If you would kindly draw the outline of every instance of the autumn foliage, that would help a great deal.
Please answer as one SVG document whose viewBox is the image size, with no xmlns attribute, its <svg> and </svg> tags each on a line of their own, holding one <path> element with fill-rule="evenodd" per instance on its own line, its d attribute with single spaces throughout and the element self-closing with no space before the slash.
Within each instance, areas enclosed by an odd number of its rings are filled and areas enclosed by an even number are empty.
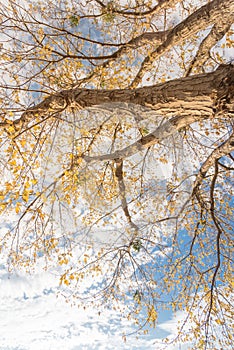
<svg viewBox="0 0 234 350">
<path fill-rule="evenodd" d="M 231 307 L 233 285 L 231 271 L 232 258 L 234 141 L 233 127 L 234 99 L 234 68 L 232 64 L 234 0 L 192 1 L 188 0 L 134 1 L 65 0 L 33 1 L 7 0 L 0 3 L 0 129 L 1 155 L 0 207 L 1 219 L 0 242 L 1 254 L 7 257 L 9 270 L 17 268 L 32 272 L 39 261 L 43 261 L 46 269 L 58 267 L 61 292 L 78 304 L 91 303 L 95 308 L 102 304 L 121 310 L 124 316 L 136 322 L 140 331 L 147 331 L 148 326 L 156 326 L 159 312 L 165 309 L 183 310 L 187 313 L 183 323 L 178 326 L 178 338 L 169 341 L 191 341 L 195 349 L 231 349 L 233 311 Z"/>
</svg>

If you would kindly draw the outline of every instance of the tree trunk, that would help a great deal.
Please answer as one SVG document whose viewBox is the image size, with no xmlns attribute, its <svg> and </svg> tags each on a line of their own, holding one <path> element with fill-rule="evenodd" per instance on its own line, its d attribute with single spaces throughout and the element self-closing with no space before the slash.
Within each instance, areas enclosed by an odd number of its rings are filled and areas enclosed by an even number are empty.
<svg viewBox="0 0 234 350">
<path fill-rule="evenodd" d="M 37 105 L 24 112 L 20 118 L 14 121 L 15 127 L 39 118 L 43 119 L 52 116 L 56 116 L 56 113 L 60 113 L 68 107 L 74 105 L 84 108 L 115 102 L 131 103 L 149 107 L 156 111 L 163 116 L 180 116 L 190 117 L 193 121 L 210 117 L 218 113 L 233 115 L 234 109 L 233 105 L 234 99 L 234 67 L 231 63 L 230 65 L 220 65 L 216 71 L 209 73 L 201 74 L 173 80 L 168 82 L 136 89 L 127 89 L 105 90 L 76 88 L 62 91 L 52 95 L 45 99 Z M 0 126 L 5 126 L 10 123 L 7 121 L 0 123 Z"/>
</svg>

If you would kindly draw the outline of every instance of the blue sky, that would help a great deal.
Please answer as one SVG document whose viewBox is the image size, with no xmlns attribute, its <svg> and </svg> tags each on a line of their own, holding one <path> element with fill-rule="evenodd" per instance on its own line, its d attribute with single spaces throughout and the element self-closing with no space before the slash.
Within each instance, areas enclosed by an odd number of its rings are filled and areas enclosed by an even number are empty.
<svg viewBox="0 0 234 350">
<path fill-rule="evenodd" d="M 76 304 L 72 306 L 60 295 L 59 278 L 59 269 L 51 268 L 46 272 L 39 263 L 34 273 L 28 274 L 15 270 L 8 274 L 6 260 L 3 254 L 0 269 L 0 350 L 39 350 L 43 349 L 50 350 L 97 350 L 119 349 L 128 350 L 163 349 L 160 344 L 160 340 L 167 335 L 172 337 L 176 332 L 176 327 L 185 314 L 181 311 L 174 315 L 169 310 L 159 313 L 159 324 L 156 329 L 152 328 L 148 335 L 130 335 L 125 343 L 122 338 L 123 333 L 132 333 L 136 329 L 129 321 L 122 319 L 119 313 L 111 309 L 102 309 L 99 316 L 100 309 L 78 308 Z M 169 350 L 188 350 L 189 344 L 170 346 Z M 80 29 L 84 34 L 88 27 L 86 21 L 81 21 Z M 167 176 L 167 168 L 163 166 L 162 174 Z M 100 32 L 92 30 L 94 36 L 98 37 Z"/>
<path fill-rule="evenodd" d="M 152 330 L 148 336 L 138 336 L 138 340 L 135 335 L 128 337 L 126 343 L 123 342 L 122 336 L 122 332 L 131 333 L 135 328 L 126 320 L 122 320 L 120 315 L 112 310 L 102 310 L 99 316 L 98 310 L 86 308 L 85 310 L 76 306 L 70 306 L 63 297 L 57 297 L 58 288 L 58 279 L 54 271 L 46 272 L 39 268 L 37 273 L 32 275 L 26 274 L 21 272 L 9 274 L 6 269 L 3 263 L 0 267 L 0 297 L 1 301 L 0 306 L 0 350 L 39 350 L 43 349 L 52 350 L 67 350 L 122 349 L 134 349 L 138 350 L 149 349 L 155 349 L 154 342 L 172 331 L 175 326 L 173 319 L 171 324 L 163 325 Z M 162 322 L 166 322 L 171 315 L 165 314 L 160 317 Z"/>
</svg>

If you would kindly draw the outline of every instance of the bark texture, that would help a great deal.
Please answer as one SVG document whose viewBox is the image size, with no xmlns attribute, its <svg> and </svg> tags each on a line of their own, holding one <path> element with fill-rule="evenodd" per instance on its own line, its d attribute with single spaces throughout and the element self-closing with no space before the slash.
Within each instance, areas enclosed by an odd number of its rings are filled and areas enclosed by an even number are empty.
<svg viewBox="0 0 234 350">
<path fill-rule="evenodd" d="M 208 118 L 216 114 L 223 113 L 233 115 L 234 109 L 234 65 L 220 65 L 216 71 L 209 73 L 201 74 L 173 80 L 168 82 L 146 87 L 135 89 L 127 89 L 105 90 L 76 88 L 74 89 L 64 90 L 45 99 L 37 105 L 24 112 L 20 118 L 14 121 L 15 128 L 19 128 L 24 124 L 39 118 L 43 119 L 56 116 L 68 107 L 74 105 L 84 108 L 115 102 L 131 103 L 149 107 L 156 111 L 159 114 L 166 116 L 179 116 L 190 117 L 193 121 L 202 118 Z M 0 123 L 0 126 L 7 126 L 10 122 L 6 120 Z"/>
<path fill-rule="evenodd" d="M 203 6 L 193 13 L 183 21 L 173 28 L 167 36 L 166 40 L 151 53 L 151 55 L 146 57 L 142 63 L 141 67 L 133 82 L 132 83 L 132 87 L 135 88 L 141 81 L 145 73 L 152 69 L 152 62 L 162 56 L 163 54 L 174 46 L 191 37 L 199 31 L 204 29 L 211 25 L 220 21 L 221 17 L 223 22 L 229 23 L 230 19 L 230 15 L 234 12 L 234 0 L 214 0 Z"/>
<path fill-rule="evenodd" d="M 222 39 L 225 34 L 229 31 L 234 20 L 234 13 L 229 15 L 230 16 L 227 22 L 226 23 L 226 18 L 221 17 L 219 22 L 214 25 L 211 30 L 209 34 L 204 38 L 199 47 L 197 52 L 190 65 L 186 73 L 186 77 L 187 76 L 191 73 L 194 68 L 198 67 L 202 67 L 209 57 L 210 53 L 210 51 L 215 44 L 220 40 Z"/>
</svg>

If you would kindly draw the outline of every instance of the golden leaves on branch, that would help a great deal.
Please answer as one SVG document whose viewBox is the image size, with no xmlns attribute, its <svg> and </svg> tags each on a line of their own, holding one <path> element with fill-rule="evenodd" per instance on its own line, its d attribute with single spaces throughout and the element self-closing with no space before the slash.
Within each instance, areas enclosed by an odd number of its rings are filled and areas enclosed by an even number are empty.
<svg viewBox="0 0 234 350">
<path fill-rule="evenodd" d="M 156 311 L 154 305 L 150 305 L 147 307 L 148 321 L 151 325 L 155 327 L 158 316 Z"/>
</svg>

